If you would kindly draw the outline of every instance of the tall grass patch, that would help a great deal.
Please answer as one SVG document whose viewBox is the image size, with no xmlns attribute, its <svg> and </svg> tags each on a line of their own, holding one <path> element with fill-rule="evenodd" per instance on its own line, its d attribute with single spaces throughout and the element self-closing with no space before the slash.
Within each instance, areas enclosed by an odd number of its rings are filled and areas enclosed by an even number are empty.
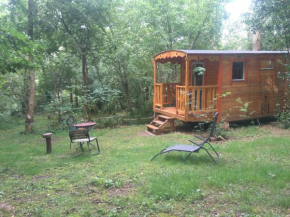
<svg viewBox="0 0 290 217">
<path fill-rule="evenodd" d="M 271 137 L 248 141 L 236 141 L 230 142 L 226 145 L 222 144 L 217 148 L 218 152 L 222 153 L 222 159 L 219 165 L 213 164 L 207 154 L 201 151 L 197 154 L 194 152 L 188 162 L 181 162 L 186 155 L 181 153 L 170 153 L 159 156 L 163 159 L 158 159 L 158 165 L 161 161 L 163 168 L 150 178 L 145 193 L 156 199 L 163 200 L 180 200 L 185 198 L 190 199 L 194 198 L 198 199 L 207 194 L 208 189 L 212 187 L 216 191 L 223 191 L 227 192 L 231 191 L 238 186 L 239 191 L 235 194 L 238 199 L 247 200 L 256 200 L 255 190 L 252 192 L 247 189 L 249 185 L 262 190 L 266 188 L 271 192 L 289 187 L 289 180 L 290 176 L 289 167 L 289 160 L 285 162 L 289 153 L 287 146 L 289 143 L 289 138 L 279 138 L 279 145 L 275 145 L 277 138 Z"/>
</svg>

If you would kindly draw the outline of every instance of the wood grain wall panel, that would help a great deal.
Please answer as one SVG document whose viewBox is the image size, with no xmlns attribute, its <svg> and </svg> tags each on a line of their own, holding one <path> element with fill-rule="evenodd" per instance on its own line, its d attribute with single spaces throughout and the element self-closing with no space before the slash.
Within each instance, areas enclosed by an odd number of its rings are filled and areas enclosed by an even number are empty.
<svg viewBox="0 0 290 217">
<path fill-rule="evenodd" d="M 276 104 L 283 102 L 284 94 L 284 87 L 285 87 L 283 78 L 278 78 L 277 72 L 285 70 L 282 65 L 275 64 L 276 68 L 272 69 L 262 70 L 260 68 L 260 59 L 254 56 L 250 57 L 247 57 L 247 81 L 230 81 L 231 66 L 231 62 L 234 59 L 230 57 L 224 59 L 223 66 L 223 85 L 222 89 L 223 93 L 229 92 L 232 94 L 222 98 L 221 109 L 221 114 L 224 118 L 229 110 L 229 114 L 230 114 L 226 121 L 241 120 L 246 119 L 243 116 L 242 118 L 243 112 L 241 112 L 239 107 L 244 106 L 235 101 L 239 97 L 243 103 L 250 102 L 248 109 L 249 110 L 248 114 L 253 113 L 251 118 L 255 118 L 264 117 L 275 114 L 276 110 Z M 263 110 L 262 105 L 267 105 L 269 110 L 265 113 L 265 107 Z M 270 58 L 266 56 L 261 58 L 268 59 Z M 259 84 L 259 72 L 261 80 Z"/>
<path fill-rule="evenodd" d="M 219 62 L 206 61 L 206 65 L 205 63 L 206 70 L 205 75 L 206 76 L 205 81 L 206 79 L 206 85 L 217 85 L 218 81 L 218 74 L 219 66 Z"/>
<path fill-rule="evenodd" d="M 223 86 L 226 85 L 228 85 L 229 84 L 230 72 L 231 65 L 229 61 L 223 61 L 223 76 L 222 80 Z"/>
</svg>

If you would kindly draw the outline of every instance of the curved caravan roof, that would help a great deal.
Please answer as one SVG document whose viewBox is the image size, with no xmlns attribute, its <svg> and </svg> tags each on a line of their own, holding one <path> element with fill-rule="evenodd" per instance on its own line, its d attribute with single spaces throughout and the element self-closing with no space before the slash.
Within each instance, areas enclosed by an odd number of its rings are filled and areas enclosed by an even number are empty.
<svg viewBox="0 0 290 217">
<path fill-rule="evenodd" d="M 239 55 L 243 54 L 258 55 L 277 55 L 286 54 L 289 52 L 287 51 L 243 51 L 223 50 L 167 50 L 169 51 L 164 51 L 154 56 L 154 60 L 160 62 L 167 62 L 166 59 L 168 60 L 169 59 L 174 62 L 179 62 L 181 58 L 182 59 L 183 59 L 187 56 L 194 55 Z"/>
<path fill-rule="evenodd" d="M 156 55 L 155 55 L 153 59 L 158 62 L 164 63 L 169 61 L 169 60 L 174 63 L 179 62 L 184 59 L 187 55 L 187 53 L 182 50 L 170 50 L 168 51 L 164 51 Z"/>
</svg>

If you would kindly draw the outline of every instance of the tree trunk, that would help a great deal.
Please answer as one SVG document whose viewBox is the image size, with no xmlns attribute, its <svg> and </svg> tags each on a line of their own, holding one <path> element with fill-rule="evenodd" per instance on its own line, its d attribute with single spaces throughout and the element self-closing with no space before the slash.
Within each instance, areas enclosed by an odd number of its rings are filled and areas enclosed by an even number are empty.
<svg viewBox="0 0 290 217">
<path fill-rule="evenodd" d="M 29 94 L 28 103 L 26 116 L 25 123 L 25 132 L 31 132 L 32 130 L 32 126 L 34 115 L 35 99 L 36 85 L 35 80 L 35 76 L 34 69 L 30 69 L 29 72 L 29 81 L 30 79 Z M 28 35 L 30 38 L 30 40 L 33 40 L 33 13 L 34 1 L 32 0 L 28 0 Z M 29 56 L 29 59 L 32 64 L 34 60 L 32 56 Z"/>
<path fill-rule="evenodd" d="M 214 50 L 218 50 L 216 43 L 216 41 L 214 37 L 211 41 L 212 45 L 214 49 Z"/>
<path fill-rule="evenodd" d="M 72 90 L 70 93 L 70 102 L 72 109 L 74 107 L 73 96 Z"/>
<path fill-rule="evenodd" d="M 33 18 L 34 2 L 34 0 L 28 0 L 28 35 L 31 41 L 32 40 L 33 42 L 33 35 L 34 37 L 33 30 L 34 23 Z"/>
<path fill-rule="evenodd" d="M 88 91 L 88 77 L 87 64 L 87 60 L 86 55 L 84 52 L 82 55 L 82 66 L 83 82 L 83 89 L 84 87 L 83 92 L 84 99 L 86 102 Z M 88 108 L 84 102 L 83 107 L 83 113 L 88 115 L 89 111 L 87 110 Z"/>
<path fill-rule="evenodd" d="M 123 89 L 124 87 L 125 96 L 127 103 L 127 109 L 131 116 L 133 115 L 133 108 L 130 96 L 129 85 L 127 81 L 127 80 L 123 82 Z"/>
<path fill-rule="evenodd" d="M 82 57 L 82 68 L 83 80 L 84 96 L 85 97 L 87 97 L 88 87 L 88 74 L 87 63 L 87 59 L 86 54 L 83 54 Z"/>
<path fill-rule="evenodd" d="M 78 100 L 78 96 L 75 96 L 75 108 L 78 108 L 79 107 Z"/>
<path fill-rule="evenodd" d="M 78 106 L 78 91 L 77 86 L 77 82 L 75 79 L 75 108 L 78 108 L 79 104 Z"/>
<path fill-rule="evenodd" d="M 194 49 L 196 43 L 201 33 L 201 31 L 198 31 L 198 32 L 193 41 L 191 45 L 191 48 L 189 49 Z"/>
<path fill-rule="evenodd" d="M 259 31 L 255 31 L 254 35 L 253 33 L 252 44 L 252 50 L 255 51 L 259 51 L 261 48 L 261 36 Z"/>
<path fill-rule="evenodd" d="M 25 69 L 23 73 L 23 93 L 21 103 L 21 114 L 26 114 L 27 110 L 27 109 L 28 99 L 27 101 L 29 94 L 29 84 L 28 86 L 29 75 L 27 69 Z"/>
<path fill-rule="evenodd" d="M 29 90 L 29 94 L 27 110 L 25 122 L 25 131 L 27 132 L 31 132 L 32 130 L 32 123 L 34 122 L 33 118 L 34 118 L 35 97 L 36 87 L 35 80 L 35 76 L 34 71 L 35 70 L 31 69 L 29 71 L 29 79 L 30 81 L 29 86 L 30 84 Z M 30 61 L 33 62 L 33 58 L 31 57 L 30 56 Z"/>
<path fill-rule="evenodd" d="M 126 67 L 122 66 L 120 62 L 119 61 L 118 65 L 114 65 L 116 70 L 120 78 L 122 86 L 124 90 L 124 94 L 123 92 L 122 94 L 126 103 L 127 110 L 130 114 L 132 117 L 133 113 L 133 108 L 130 95 L 129 81 L 128 80 L 126 71 Z M 123 74 L 122 72 L 123 70 Z"/>
</svg>

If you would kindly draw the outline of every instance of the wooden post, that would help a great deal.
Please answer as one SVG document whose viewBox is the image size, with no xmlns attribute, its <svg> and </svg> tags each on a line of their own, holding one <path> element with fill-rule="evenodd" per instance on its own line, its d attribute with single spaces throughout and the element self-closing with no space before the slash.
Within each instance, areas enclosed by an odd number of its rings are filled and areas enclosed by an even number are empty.
<svg viewBox="0 0 290 217">
<path fill-rule="evenodd" d="M 190 74 L 189 69 L 190 61 L 187 57 L 186 59 L 186 63 L 185 76 L 185 102 L 184 101 L 185 105 L 185 120 L 186 122 L 188 118 L 189 108 L 189 86 L 188 88 L 189 84 L 188 85 L 189 81 L 189 72 Z"/>
<path fill-rule="evenodd" d="M 259 58 L 257 58 L 258 62 L 258 70 L 259 68 L 258 73 L 258 82 L 260 86 L 261 83 L 261 59 Z"/>
<path fill-rule="evenodd" d="M 230 65 L 229 78 L 229 82 L 231 86 L 232 84 L 232 76 L 233 64 L 233 60 L 229 60 Z M 222 55 L 221 58 L 219 59 L 222 59 Z M 218 66 L 221 67 L 221 65 Z M 220 70 L 220 68 L 218 69 Z M 218 72 L 220 73 L 220 71 Z M 219 77 L 218 78 L 219 80 Z M 219 116 L 220 118 L 220 115 Z"/>
<path fill-rule="evenodd" d="M 47 134 L 43 134 L 43 138 L 47 139 L 46 140 L 46 154 L 48 154 L 52 152 L 52 148 L 51 141 L 52 133 L 45 133 Z"/>
<path fill-rule="evenodd" d="M 221 54 L 220 56 L 219 68 L 218 77 L 218 101 L 217 106 L 219 114 L 218 119 L 218 120 L 216 121 L 221 122 L 222 115 L 221 113 L 221 109 L 222 93 L 222 87 L 223 81 L 222 83 L 223 73 L 223 57 Z M 230 74 L 232 73 L 230 70 Z"/>
<path fill-rule="evenodd" d="M 271 58 L 273 62 L 273 70 L 274 68 L 273 73 L 273 79 L 272 79 L 275 86 L 276 82 L 277 74 L 277 57 L 274 58 L 274 57 Z"/>
<path fill-rule="evenodd" d="M 163 95 L 164 97 L 163 93 L 164 89 L 163 91 L 164 84 L 162 82 L 161 86 L 160 91 L 161 89 L 160 93 L 161 91 L 161 98 L 160 96 L 161 102 L 160 101 L 161 104 L 161 110 L 163 110 Z"/>
<path fill-rule="evenodd" d="M 153 89 L 154 93 L 153 98 L 153 112 L 155 108 L 156 99 L 156 95 L 155 90 L 156 92 L 155 85 L 157 82 L 157 63 L 154 59 L 153 61 L 154 75 L 154 84 Z"/>
<path fill-rule="evenodd" d="M 244 68 L 245 66 L 244 73 L 244 78 L 246 84 L 248 81 L 248 61 L 250 60 L 246 59 L 244 62 Z"/>
</svg>

